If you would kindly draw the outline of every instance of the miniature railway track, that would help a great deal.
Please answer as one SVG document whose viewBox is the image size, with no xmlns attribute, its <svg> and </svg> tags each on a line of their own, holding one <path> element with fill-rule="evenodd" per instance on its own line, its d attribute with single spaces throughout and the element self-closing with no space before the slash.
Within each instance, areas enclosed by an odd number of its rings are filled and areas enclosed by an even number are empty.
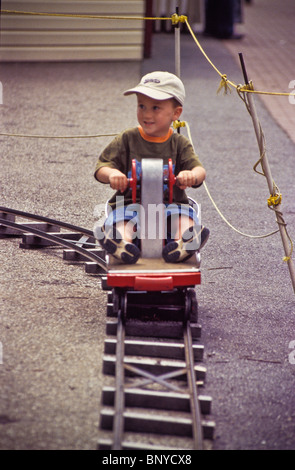
<svg viewBox="0 0 295 470">
<path fill-rule="evenodd" d="M 52 246 L 59 246 L 64 247 L 63 258 L 69 261 L 86 261 L 86 272 L 91 273 L 103 272 L 106 271 L 106 264 L 103 250 L 97 247 L 96 242 L 93 236 L 93 232 L 87 229 L 46 217 L 41 216 L 0 206 L 0 238 L 22 236 L 22 242 L 19 246 L 24 249 L 31 249 L 42 248 Z M 30 220 L 30 222 L 25 221 L 21 223 L 16 221 L 17 217 Z"/>
<path fill-rule="evenodd" d="M 163 298 L 159 306 L 158 299 L 153 303 L 149 298 L 148 307 L 137 305 L 137 293 L 126 295 L 115 288 L 109 295 L 108 314 L 113 319 L 106 324 L 108 337 L 105 342 L 105 353 L 103 363 L 103 372 L 114 377 L 114 386 L 103 387 L 102 400 L 103 408 L 101 414 L 100 426 L 108 436 L 99 442 L 99 449 L 129 449 L 169 450 L 173 449 L 200 450 L 208 446 L 208 442 L 213 439 L 214 423 L 208 419 L 211 407 L 211 398 L 199 393 L 204 383 L 206 369 L 199 364 L 203 356 L 203 346 L 198 343 L 202 329 L 198 323 L 191 323 L 188 314 L 192 305 L 183 307 L 179 301 L 178 294 L 167 294 L 166 302 L 170 298 L 171 304 L 166 304 Z M 106 280 L 102 287 L 107 289 Z"/>
<path fill-rule="evenodd" d="M 102 393 L 102 408 L 100 418 L 100 426 L 105 435 L 99 442 L 99 449 L 187 449 L 203 449 L 206 442 L 213 439 L 214 423 L 208 419 L 211 407 L 211 398 L 199 393 L 205 379 L 206 369 L 200 365 L 203 355 L 203 346 L 199 344 L 201 327 L 197 322 L 197 306 L 194 289 L 163 293 L 159 297 L 155 293 L 125 292 L 118 287 L 110 291 L 104 276 L 101 285 L 108 293 L 105 351 L 103 361 L 103 371 L 105 375 L 114 377 L 112 385 L 104 387 Z M 97 247 L 92 231 L 66 223 L 45 217 L 0 206 L 0 238 L 22 236 L 20 247 L 24 249 L 35 249 L 53 246 L 64 247 L 63 259 L 70 261 L 85 261 L 85 271 L 90 274 L 107 273 L 107 266 L 103 251 Z M 15 218 L 20 218 L 22 222 L 17 222 Z"/>
</svg>

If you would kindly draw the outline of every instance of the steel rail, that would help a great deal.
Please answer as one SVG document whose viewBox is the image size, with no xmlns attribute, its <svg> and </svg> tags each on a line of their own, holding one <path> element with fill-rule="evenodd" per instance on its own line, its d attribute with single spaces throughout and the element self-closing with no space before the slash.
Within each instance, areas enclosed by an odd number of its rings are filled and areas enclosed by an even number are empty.
<svg viewBox="0 0 295 470">
<path fill-rule="evenodd" d="M 201 421 L 201 415 L 196 382 L 194 367 L 193 346 L 190 326 L 190 322 L 186 321 L 183 326 L 184 328 L 184 336 L 185 354 L 187 370 L 187 375 L 190 397 L 190 401 L 192 420 L 192 425 L 193 435 L 195 450 L 203 450 L 203 437 Z"/>
<path fill-rule="evenodd" d="M 189 400 L 189 407 L 191 420 L 192 446 L 193 450 L 203 450 L 203 441 L 204 437 L 202 427 L 202 420 L 200 404 L 197 387 L 197 382 L 195 368 L 195 359 L 193 351 L 193 344 L 190 320 L 184 320 L 182 325 L 185 366 L 180 370 L 175 370 L 160 375 L 149 372 L 141 368 L 125 363 L 125 323 L 127 312 L 127 301 L 126 296 L 122 295 L 119 299 L 117 314 L 116 357 L 116 364 L 114 372 L 115 379 L 114 415 L 112 428 L 113 434 L 111 448 L 115 450 L 122 450 L 125 445 L 123 439 L 125 428 L 125 393 L 129 390 L 133 391 L 145 389 L 146 384 L 159 384 L 165 389 L 171 392 L 177 392 L 181 395 L 187 393 Z M 168 382 L 185 373 L 187 385 L 186 390 Z M 124 371 L 129 371 L 139 378 L 139 382 L 125 383 L 125 375 Z M 140 433 L 143 431 L 135 431 Z"/>
<path fill-rule="evenodd" d="M 93 236 L 93 231 L 64 222 L 43 216 L 38 215 L 18 210 L 0 206 L 0 214 L 1 212 L 33 220 L 40 221 L 50 224 L 58 226 L 58 227 L 79 232 L 79 233 L 84 234 L 89 236 Z M 2 222 L 1 223 L 4 225 Z"/>
<path fill-rule="evenodd" d="M 8 221 L 5 219 L 0 218 L 0 224 L 14 229 L 24 233 L 26 232 L 31 233 L 43 239 L 47 240 L 63 247 L 72 249 L 91 260 L 98 264 L 101 268 L 107 271 L 106 262 L 99 256 L 87 250 L 80 246 L 75 243 L 65 240 L 59 237 L 35 228 L 29 227 L 24 224 L 20 224 L 13 222 Z M 93 233 L 89 230 L 90 236 L 93 236 Z M 77 230 L 77 233 L 85 233 L 78 230 Z M 64 228 L 65 224 L 63 222 L 62 225 Z M 73 230 L 74 226 L 71 226 Z M 66 224 L 67 225 L 71 224 Z"/>
<path fill-rule="evenodd" d="M 115 410 L 113 430 L 113 440 L 114 444 L 113 448 L 116 450 L 122 450 L 122 446 L 124 429 L 124 405 L 125 401 L 124 392 L 124 364 L 125 342 L 125 332 L 124 317 L 125 313 L 124 311 L 125 301 L 122 307 L 122 303 L 118 312 L 117 346 L 116 351 L 116 382 L 115 405 Z"/>
</svg>

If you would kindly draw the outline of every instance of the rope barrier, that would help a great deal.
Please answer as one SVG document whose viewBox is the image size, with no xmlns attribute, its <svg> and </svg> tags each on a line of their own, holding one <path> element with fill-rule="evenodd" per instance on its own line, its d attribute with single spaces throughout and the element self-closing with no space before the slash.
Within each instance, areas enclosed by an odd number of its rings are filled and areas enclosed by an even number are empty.
<svg viewBox="0 0 295 470">
<path fill-rule="evenodd" d="M 169 17 L 147 17 L 129 16 L 119 15 L 121 16 L 111 15 L 100 15 L 80 14 L 60 13 L 38 12 L 19 11 L 15 10 L 8 10 L 4 9 L 0 11 L 3 14 L 15 14 L 22 15 L 41 16 L 60 17 L 64 17 L 84 19 L 100 19 L 123 20 L 142 20 L 140 21 L 149 20 L 171 20 L 173 25 L 177 25 L 180 22 L 185 23 L 188 17 L 184 15 L 179 15 L 176 13 Z"/>
<path fill-rule="evenodd" d="M 290 96 L 294 94 L 291 93 L 259 91 L 255 90 L 252 82 L 244 85 L 237 85 L 228 79 L 226 74 L 222 74 L 208 56 L 199 42 L 190 25 L 186 16 L 175 13 L 170 17 L 152 17 L 89 15 L 56 13 L 30 12 L 11 10 L 1 10 L 1 14 L 11 14 L 58 17 L 65 17 L 85 19 L 100 19 L 123 20 L 170 20 L 174 26 L 181 22 L 185 23 L 194 41 L 208 62 L 219 75 L 221 79 L 217 92 L 218 94 L 223 88 L 224 94 L 231 93 L 231 86 L 235 89 L 240 97 L 244 102 L 248 111 L 252 118 L 250 107 L 247 101 L 246 94 L 251 93 L 278 96 Z M 283 258 L 284 261 L 290 261 L 293 250 L 293 243 L 286 229 L 286 225 L 281 212 L 276 208 L 281 204 L 282 197 L 273 181 L 273 191 L 267 201 L 268 207 L 276 211 L 277 219 L 277 223 L 285 228 L 285 231 L 291 246 L 289 255 Z M 68 139 L 77 138 L 88 138 L 108 136 L 113 136 L 118 134 L 106 134 L 69 136 L 55 136 L 33 135 L 18 134 L 0 133 L 0 136 L 25 137 L 32 138 Z M 244 233 L 234 227 L 225 217 L 218 208 L 209 191 L 206 182 L 203 183 L 209 198 L 222 219 L 236 232 L 244 236 L 252 238 L 264 238 L 272 235 L 278 232 L 278 230 L 265 235 L 259 235 L 257 236 Z M 259 122 L 259 136 L 260 158 L 253 168 L 259 174 L 266 176 L 263 169 L 263 162 L 265 155 L 265 148 L 263 132 Z M 193 145 L 190 133 L 189 127 L 186 122 L 176 121 L 173 124 L 174 129 L 181 127 L 187 126 L 189 138 L 192 145 Z M 261 164 L 262 172 L 257 171 L 258 164 Z"/>
<path fill-rule="evenodd" d="M 245 237 L 251 238 L 255 239 L 266 238 L 275 234 L 280 230 L 273 231 L 269 233 L 262 235 L 253 235 L 245 233 L 239 230 L 232 225 L 226 218 L 218 207 L 213 198 L 211 194 L 205 181 L 204 180 L 203 184 L 208 196 L 214 207 L 220 216 L 228 226 L 236 232 Z M 194 147 L 191 135 L 190 128 L 187 122 L 181 122 L 181 127 L 186 127 L 187 129 L 188 137 L 190 141 L 192 146 Z"/>
<path fill-rule="evenodd" d="M 185 23 L 187 20 L 187 16 L 183 15 L 179 15 L 176 13 L 175 13 L 171 16 L 172 24 L 172 25 L 176 25 L 180 22 Z"/>
<path fill-rule="evenodd" d="M 253 86 L 251 87 L 247 85 L 237 85 L 233 82 L 227 79 L 226 74 L 222 74 L 219 70 L 214 64 L 205 52 L 203 48 L 198 40 L 195 35 L 187 19 L 185 22 L 190 33 L 193 39 L 200 50 L 206 59 L 213 68 L 220 76 L 221 80 L 217 93 L 223 88 L 225 88 L 225 93 L 230 90 L 229 86 L 234 87 L 237 91 L 239 90 L 243 92 L 259 94 L 267 95 L 280 96 L 289 96 L 294 95 L 294 93 L 276 92 L 260 91 L 254 90 Z"/>
<path fill-rule="evenodd" d="M 39 135 L 27 134 L 7 133 L 0 133 L 0 137 L 2 136 L 26 138 L 32 138 L 53 139 L 75 139 L 94 138 L 105 137 L 118 135 L 118 133 L 101 134 L 87 135 L 70 135 L 66 136 L 48 135 Z"/>
<path fill-rule="evenodd" d="M 252 118 L 257 138 L 259 150 L 260 150 L 260 159 L 254 164 L 253 170 L 267 179 L 271 178 L 272 183 L 268 181 L 271 193 L 270 196 L 267 200 L 267 204 L 270 209 L 275 211 L 277 224 L 279 225 L 285 251 L 285 255 L 282 261 L 291 263 L 291 259 L 293 251 L 293 242 L 287 230 L 287 225 L 279 208 L 282 201 L 282 196 L 277 185 L 272 178 L 269 170 L 267 171 L 268 175 L 267 176 L 264 167 L 267 169 L 268 166 L 266 158 L 266 150 L 265 137 L 260 123 L 255 113 L 255 108 L 250 103 L 251 96 L 247 95 L 245 88 L 250 90 L 254 87 L 252 81 L 244 87 L 237 89 L 238 94 L 244 103 L 248 112 Z M 293 265 L 289 267 L 294 290 L 295 292 L 295 285 L 294 270 Z M 289 254 L 287 255 L 286 253 L 288 249 L 286 246 L 289 241 Z M 257 170 L 259 163 L 261 167 L 261 171 Z"/>
<path fill-rule="evenodd" d="M 62 13 L 35 12 L 8 10 L 5 9 L 0 11 L 3 14 L 12 14 L 23 15 L 42 16 L 57 17 L 61 17 L 66 18 L 64 17 L 83 19 L 99 19 L 122 20 L 142 20 L 140 21 L 149 20 L 171 20 L 175 22 L 172 24 L 177 24 L 179 21 L 184 22 L 185 17 L 174 14 L 172 19 L 172 17 L 149 17 L 127 16 L 103 15 L 78 14 Z"/>
<path fill-rule="evenodd" d="M 272 92 L 255 90 L 247 85 L 237 85 L 228 79 L 226 75 L 221 73 L 205 52 L 193 31 L 189 23 L 187 16 L 175 13 L 169 17 L 151 17 L 125 16 L 103 15 L 78 14 L 62 13 L 34 12 L 2 9 L 1 14 L 7 15 L 11 14 L 20 15 L 45 16 L 54 17 L 65 17 L 83 19 L 98 19 L 121 20 L 139 20 L 143 21 L 148 20 L 158 20 L 171 21 L 174 26 L 181 22 L 181 23 L 185 23 L 194 41 L 208 62 L 221 77 L 221 81 L 217 92 L 218 94 L 223 87 L 225 95 L 229 91 L 231 86 L 237 90 L 249 93 L 277 96 L 294 96 L 294 93 L 282 92 Z"/>
<path fill-rule="evenodd" d="M 178 121 L 173 121 L 173 128 L 176 129 L 180 129 L 178 128 L 184 127 L 186 126 L 186 122 L 185 121 L 181 121 L 177 120 Z"/>
</svg>

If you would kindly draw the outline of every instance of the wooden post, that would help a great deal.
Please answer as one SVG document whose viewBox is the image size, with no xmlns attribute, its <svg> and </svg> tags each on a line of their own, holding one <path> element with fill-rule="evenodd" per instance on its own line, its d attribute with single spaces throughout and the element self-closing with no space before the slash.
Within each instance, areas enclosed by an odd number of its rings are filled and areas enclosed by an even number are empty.
<svg viewBox="0 0 295 470">
<path fill-rule="evenodd" d="M 268 186 L 269 191 L 272 196 L 275 196 L 274 191 L 274 183 L 266 153 L 264 147 L 264 143 L 261 128 L 257 114 L 253 97 L 252 93 L 248 93 L 247 99 L 252 120 L 260 153 L 263 157 L 261 160 L 261 164 L 263 172 L 267 180 Z M 283 217 L 281 210 L 281 203 L 273 206 L 274 211 L 276 215 L 276 219 L 278 224 L 280 233 L 289 270 L 293 288 L 295 294 L 295 271 L 293 261 L 290 255 L 290 245 L 284 222 Z M 239 53 L 240 60 L 245 82 L 248 86 L 249 82 L 245 66 L 243 55 Z"/>
</svg>

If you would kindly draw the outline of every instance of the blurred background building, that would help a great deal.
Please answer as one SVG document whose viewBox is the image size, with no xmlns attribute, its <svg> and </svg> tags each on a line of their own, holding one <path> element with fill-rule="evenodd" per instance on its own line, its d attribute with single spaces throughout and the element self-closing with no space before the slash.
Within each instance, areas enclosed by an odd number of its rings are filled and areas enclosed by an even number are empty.
<svg viewBox="0 0 295 470">
<path fill-rule="evenodd" d="M 64 16 L 47 16 L 12 14 L 1 14 L 1 38 L 0 61 L 73 61 L 92 60 L 96 61 L 113 60 L 141 60 L 145 57 L 149 57 L 151 53 L 152 34 L 163 31 L 170 32 L 173 27 L 170 21 L 144 21 L 129 19 L 124 20 L 112 19 L 100 19 Z M 0 0 L 1 10 L 21 11 L 71 15 L 89 15 L 139 17 L 170 17 L 179 7 L 179 14 L 187 15 L 190 23 L 198 31 L 203 30 L 206 22 L 205 13 L 208 0 L 68 0 Z M 242 21 L 241 0 L 229 0 L 235 2 L 235 21 Z M 212 0 L 218 3 L 222 0 Z"/>
</svg>

